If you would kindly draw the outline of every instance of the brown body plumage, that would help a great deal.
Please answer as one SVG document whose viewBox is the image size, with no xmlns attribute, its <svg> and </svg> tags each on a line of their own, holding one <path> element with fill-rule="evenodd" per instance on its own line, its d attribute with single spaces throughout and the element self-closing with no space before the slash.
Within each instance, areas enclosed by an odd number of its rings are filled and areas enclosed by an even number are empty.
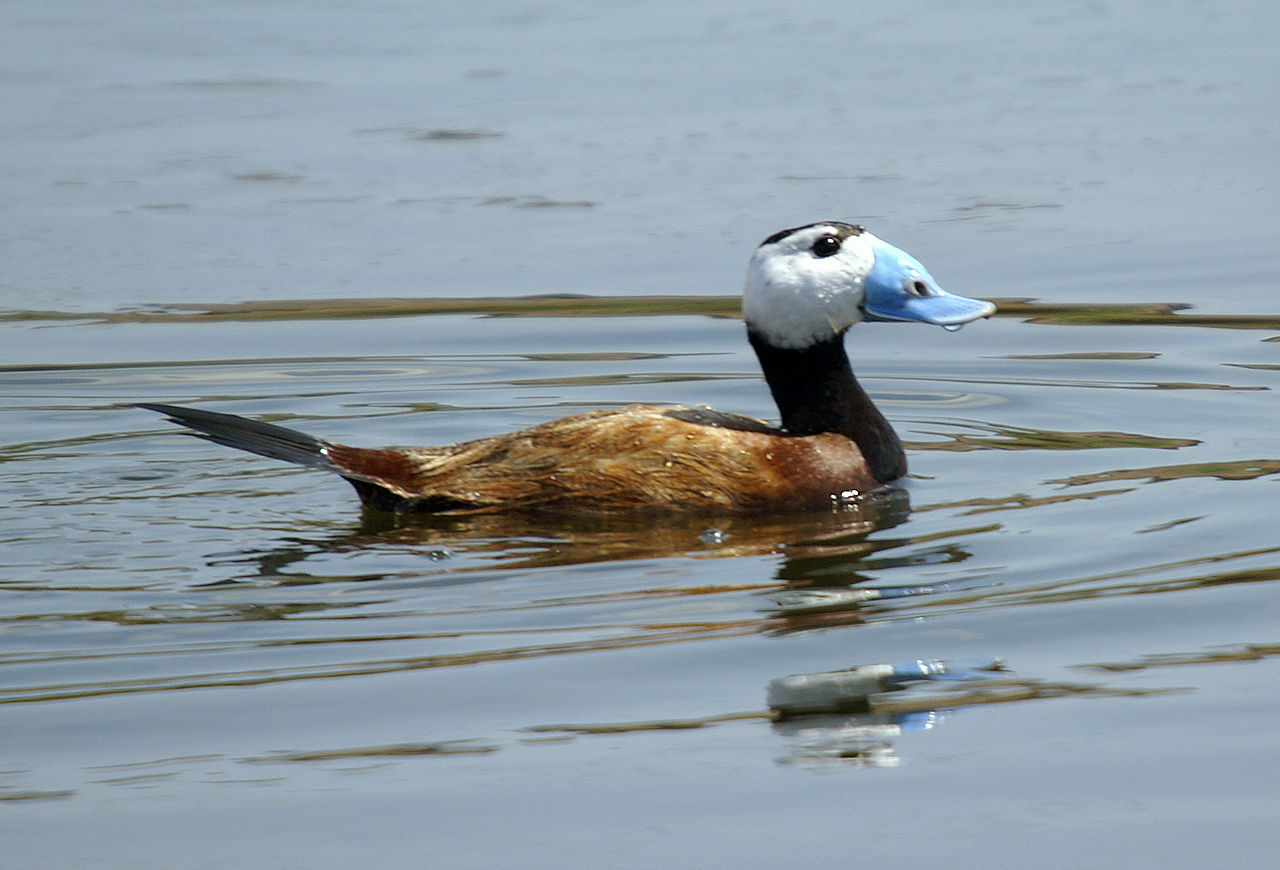
<svg viewBox="0 0 1280 870">
<path fill-rule="evenodd" d="M 351 479 L 368 505 L 390 509 L 465 512 L 548 509 L 558 511 L 684 511 L 745 513 L 772 510 L 809 510 L 881 485 L 868 472 L 857 445 L 834 432 L 795 438 L 752 418 L 674 407 L 634 405 L 560 419 L 517 432 L 443 447 L 382 450 L 327 444 L 323 450 L 338 472 Z"/>
</svg>

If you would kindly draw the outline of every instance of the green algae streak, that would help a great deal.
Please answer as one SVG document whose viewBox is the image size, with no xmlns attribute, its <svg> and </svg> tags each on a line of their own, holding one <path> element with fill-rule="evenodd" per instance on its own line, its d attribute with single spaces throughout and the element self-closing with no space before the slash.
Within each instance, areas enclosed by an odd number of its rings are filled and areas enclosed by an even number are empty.
<svg viewBox="0 0 1280 870">
<path fill-rule="evenodd" d="M 357 319 L 438 315 L 471 315 L 517 317 L 610 317 L 692 315 L 723 317 L 740 317 L 739 295 L 669 295 L 605 296 L 555 294 L 527 296 L 458 298 L 308 299 L 199 304 L 191 303 L 129 307 L 109 312 L 81 312 L 38 310 L 0 310 L 0 322 L 31 321 L 81 321 L 91 323 L 259 321 L 326 319 Z M 1179 303 L 1088 304 L 1043 302 L 1019 298 L 993 298 L 999 316 L 1025 318 L 1038 323 L 1089 325 L 1169 325 L 1280 330 L 1280 315 L 1230 315 L 1190 313 L 1187 306 Z"/>
</svg>

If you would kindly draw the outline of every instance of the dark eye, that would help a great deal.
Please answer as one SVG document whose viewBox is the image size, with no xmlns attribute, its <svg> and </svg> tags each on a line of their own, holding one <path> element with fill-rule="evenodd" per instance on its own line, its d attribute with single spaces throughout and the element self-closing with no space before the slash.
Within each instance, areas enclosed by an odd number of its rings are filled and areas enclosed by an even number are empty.
<svg viewBox="0 0 1280 870">
<path fill-rule="evenodd" d="M 909 287 L 909 292 L 918 297 L 927 297 L 931 295 L 930 289 L 926 283 L 916 279 Z"/>
<path fill-rule="evenodd" d="M 827 234 L 816 239 L 811 248 L 814 254 L 818 257 L 828 257 L 833 255 L 839 251 L 841 247 L 841 243 L 839 239 L 833 235 Z"/>
</svg>

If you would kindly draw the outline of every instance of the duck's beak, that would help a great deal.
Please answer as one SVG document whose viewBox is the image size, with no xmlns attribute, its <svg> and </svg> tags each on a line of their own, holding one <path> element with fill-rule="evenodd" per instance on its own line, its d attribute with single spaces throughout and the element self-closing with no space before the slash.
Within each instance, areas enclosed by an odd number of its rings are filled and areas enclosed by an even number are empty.
<svg viewBox="0 0 1280 870">
<path fill-rule="evenodd" d="M 997 308 L 990 302 L 949 293 L 941 288 L 919 261 L 900 249 L 876 239 L 873 245 L 875 263 L 865 279 L 863 310 L 869 320 L 914 321 L 956 328 L 976 319 L 990 316 Z"/>
</svg>

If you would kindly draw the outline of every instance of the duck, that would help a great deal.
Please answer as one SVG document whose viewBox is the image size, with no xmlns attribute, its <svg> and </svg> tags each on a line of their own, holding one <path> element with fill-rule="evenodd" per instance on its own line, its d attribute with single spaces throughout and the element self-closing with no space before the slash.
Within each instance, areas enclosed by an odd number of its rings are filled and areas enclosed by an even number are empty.
<svg viewBox="0 0 1280 870">
<path fill-rule="evenodd" d="M 141 403 L 135 407 L 161 413 L 193 434 L 222 445 L 340 475 L 353 485 L 365 509 L 431 514 L 670 512 L 753 514 L 829 509 L 891 485 L 907 473 L 906 453 L 894 429 L 855 378 L 845 347 L 845 334 L 862 320 L 934 324 L 951 330 L 996 312 L 993 303 L 944 291 L 919 261 L 854 223 L 822 221 L 782 230 L 764 239 L 750 258 L 741 300 L 746 331 L 780 415 L 777 423 L 700 406 L 632 404 L 574 415 L 508 433 L 444 446 L 400 448 L 359 448 L 239 416 L 171 404 Z"/>
</svg>

